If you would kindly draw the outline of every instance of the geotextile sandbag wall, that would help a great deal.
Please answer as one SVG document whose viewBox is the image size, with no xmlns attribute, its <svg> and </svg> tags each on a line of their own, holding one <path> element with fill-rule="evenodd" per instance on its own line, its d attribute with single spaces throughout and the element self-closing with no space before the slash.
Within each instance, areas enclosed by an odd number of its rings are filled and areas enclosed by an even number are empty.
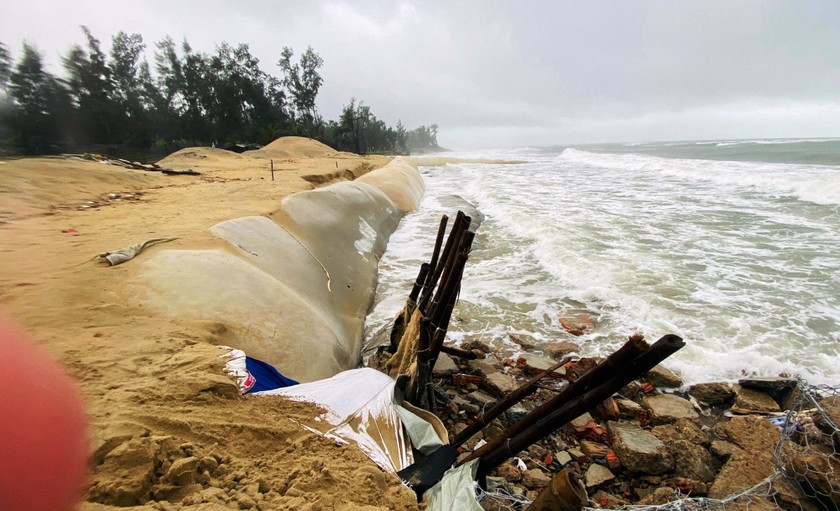
<svg viewBox="0 0 840 511">
<path fill-rule="evenodd" d="M 422 179 L 415 167 L 398 159 L 351 182 L 342 182 L 285 197 L 277 210 L 267 216 L 242 217 L 215 224 L 210 230 L 219 242 L 218 247 L 204 250 L 161 250 L 145 262 L 140 274 L 145 305 L 165 313 L 190 319 L 209 320 L 223 323 L 230 334 L 224 341 L 254 357 L 270 363 L 285 375 L 302 382 L 325 378 L 357 365 L 360 357 L 363 321 L 373 299 L 376 285 L 378 260 L 384 251 L 389 237 L 405 213 L 417 208 L 424 189 Z"/>
</svg>

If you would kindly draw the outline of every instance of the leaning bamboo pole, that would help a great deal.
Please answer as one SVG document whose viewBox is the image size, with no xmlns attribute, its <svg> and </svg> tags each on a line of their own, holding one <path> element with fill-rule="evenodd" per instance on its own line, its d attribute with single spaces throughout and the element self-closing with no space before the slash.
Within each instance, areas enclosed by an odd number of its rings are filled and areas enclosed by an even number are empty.
<svg viewBox="0 0 840 511">
<path fill-rule="evenodd" d="M 442 215 L 435 243 L 430 262 L 430 271 L 423 287 L 427 287 L 431 284 L 432 278 L 438 265 L 441 247 L 448 221 L 448 215 Z"/>
<path fill-rule="evenodd" d="M 579 416 L 593 408 L 643 373 L 648 371 L 684 346 L 684 341 L 676 335 L 670 334 L 661 338 L 652 346 L 630 362 L 626 367 L 621 367 L 604 382 L 593 386 L 582 395 L 579 395 L 559 408 L 540 418 L 529 428 L 514 436 L 509 435 L 491 449 L 480 454 L 480 459 L 478 473 L 480 478 L 509 458 Z"/>
<path fill-rule="evenodd" d="M 460 232 L 464 227 L 464 222 L 467 217 L 462 211 L 458 211 L 447 239 L 446 243 L 434 270 L 428 284 L 421 295 L 418 305 L 425 311 L 441 276 L 451 257 L 452 257 L 456 242 L 460 237 Z"/>
<path fill-rule="evenodd" d="M 536 375 L 495 403 L 480 416 L 478 417 L 462 431 L 456 435 L 451 443 L 456 448 L 463 444 L 464 442 L 490 424 L 490 422 L 526 397 L 532 394 L 536 389 L 539 382 L 561 367 L 567 361 L 564 359 L 542 372 Z"/>
<path fill-rule="evenodd" d="M 633 337 L 618 350 L 607 357 L 604 361 L 590 369 L 567 387 L 550 399 L 527 414 L 497 437 L 492 439 L 480 449 L 473 452 L 464 460 L 465 462 L 480 457 L 503 444 L 506 440 L 534 426 L 540 419 L 586 392 L 593 387 L 603 382 L 614 371 L 619 367 L 628 363 L 649 349 L 649 344 L 639 337 Z"/>
<path fill-rule="evenodd" d="M 406 326 L 417 308 L 417 300 L 430 271 L 430 263 L 423 263 L 418 273 L 415 283 L 403 308 L 395 318 L 390 334 L 388 352 L 393 353 L 397 351 L 398 344 L 405 332 Z"/>
<path fill-rule="evenodd" d="M 458 211 L 444 246 L 443 240 L 449 218 L 444 215 L 440 222 L 435 244 L 430 261 L 422 265 L 402 313 L 396 317 L 391 333 L 391 341 L 388 351 L 394 354 L 385 366 L 391 372 L 407 370 L 411 375 L 407 391 L 407 400 L 420 407 L 424 400 L 431 410 L 434 406 L 434 396 L 429 385 L 432 369 L 441 351 L 472 357 L 471 353 L 442 345 L 445 337 L 460 289 L 460 283 L 475 234 L 469 230 L 471 219 L 462 212 Z M 409 322 L 415 323 L 410 329 Z"/>
</svg>

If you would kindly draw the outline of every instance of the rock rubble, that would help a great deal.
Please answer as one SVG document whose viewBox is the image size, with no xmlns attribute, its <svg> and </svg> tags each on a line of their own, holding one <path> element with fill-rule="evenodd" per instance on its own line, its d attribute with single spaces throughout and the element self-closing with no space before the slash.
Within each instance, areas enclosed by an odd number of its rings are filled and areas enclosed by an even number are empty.
<svg viewBox="0 0 840 511">
<path fill-rule="evenodd" d="M 591 506 L 607 508 L 630 504 L 660 504 L 674 499 L 676 495 L 719 498 L 744 490 L 764 480 L 775 471 L 774 450 L 781 436 L 779 427 L 771 422 L 797 389 L 786 381 L 779 383 L 773 379 L 736 385 L 720 382 L 698 384 L 685 389 L 678 375 L 660 366 L 588 414 L 584 414 L 517 456 L 519 460 L 505 462 L 488 476 L 488 491 L 499 490 L 517 497 L 533 500 L 556 472 L 569 467 L 586 488 Z M 474 340 L 468 349 L 487 356 L 483 359 L 466 362 L 453 358 L 457 372 L 438 380 L 445 406 L 438 408 L 438 414 L 453 436 L 476 418 L 479 412 L 523 383 L 529 376 L 555 363 L 550 358 L 530 355 L 505 360 Z M 595 362 L 591 359 L 571 360 L 558 371 L 560 378 L 545 378 L 536 392 L 503 414 L 459 449 L 462 460 L 483 440 L 493 438 L 568 384 L 563 378 L 576 378 Z M 829 473 L 840 474 L 840 463 L 829 444 L 821 451 L 791 452 L 791 465 L 812 466 L 822 466 Z M 785 498 L 794 506 L 801 506 L 802 493 L 797 484 L 787 484 L 774 502 L 764 497 L 754 497 L 755 508 L 777 508 Z M 826 490 L 840 503 L 840 476 L 829 475 L 806 483 Z M 545 351 L 553 358 L 561 358 L 577 349 L 550 345 Z M 825 402 L 827 411 L 840 415 L 840 399 Z M 496 509 L 492 499 L 483 502 L 485 509 Z"/>
</svg>

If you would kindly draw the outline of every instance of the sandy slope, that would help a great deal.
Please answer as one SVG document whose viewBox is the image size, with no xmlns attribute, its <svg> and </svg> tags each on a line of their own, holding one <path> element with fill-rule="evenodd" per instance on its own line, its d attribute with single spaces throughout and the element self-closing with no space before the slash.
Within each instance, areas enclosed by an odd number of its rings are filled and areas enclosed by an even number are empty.
<svg viewBox="0 0 840 511">
<path fill-rule="evenodd" d="M 399 484 L 395 476 L 384 473 L 353 447 L 342 447 L 303 431 L 294 421 L 310 419 L 316 412 L 310 406 L 273 399 L 241 399 L 231 381 L 221 375 L 218 344 L 224 343 L 226 331 L 216 322 L 161 317 L 141 307 L 128 293 L 123 283 L 136 275 L 139 260 L 162 248 L 201 248 L 211 244 L 210 226 L 233 217 L 271 213 L 283 196 L 334 180 L 357 176 L 388 161 L 332 152 L 299 139 L 274 149 L 288 153 L 281 161 L 275 160 L 275 181 L 271 181 L 267 160 L 252 154 L 237 155 L 210 148 L 183 149 L 160 163 L 164 166 L 199 170 L 202 176 L 167 176 L 76 160 L 30 159 L 0 163 L 0 306 L 8 311 L 67 368 L 83 392 L 91 424 L 92 476 L 82 509 L 110 509 L 114 506 L 141 506 L 145 509 L 415 509 L 413 494 Z M 160 236 L 179 239 L 150 249 L 135 260 L 110 269 L 92 260 L 99 253 Z M 76 210 L 90 201 L 102 206 Z"/>
</svg>

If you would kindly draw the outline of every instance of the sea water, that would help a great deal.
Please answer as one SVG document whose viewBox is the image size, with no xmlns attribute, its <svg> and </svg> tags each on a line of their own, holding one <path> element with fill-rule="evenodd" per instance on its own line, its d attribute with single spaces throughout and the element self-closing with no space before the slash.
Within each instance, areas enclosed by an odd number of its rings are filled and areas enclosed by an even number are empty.
<svg viewBox="0 0 840 511">
<path fill-rule="evenodd" d="M 511 334 L 536 346 L 553 341 L 574 341 L 584 357 L 610 354 L 636 331 L 652 341 L 669 332 L 683 337 L 688 345 L 664 364 L 680 373 L 686 383 L 737 379 L 746 375 L 800 375 L 813 383 L 837 383 L 840 366 L 840 140 L 712 141 L 540 148 L 453 155 L 516 160 L 519 164 L 456 164 L 420 168 L 427 189 L 419 211 L 405 216 L 380 263 L 380 286 L 365 328 L 369 340 L 386 331 L 406 298 L 421 263 L 429 259 L 441 214 L 450 213 L 458 196 L 472 203 L 485 215 L 468 262 L 448 338 L 454 342 L 479 338 L 500 349 L 516 350 Z M 559 320 L 584 315 L 592 318 L 592 326 L 579 337 L 569 334 Z"/>
</svg>

